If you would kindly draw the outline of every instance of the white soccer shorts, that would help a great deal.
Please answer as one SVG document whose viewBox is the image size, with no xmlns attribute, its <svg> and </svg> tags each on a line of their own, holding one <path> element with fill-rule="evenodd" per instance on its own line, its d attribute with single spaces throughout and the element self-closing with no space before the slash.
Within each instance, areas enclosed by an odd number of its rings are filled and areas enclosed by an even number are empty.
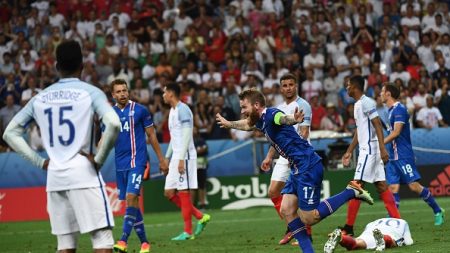
<svg viewBox="0 0 450 253">
<path fill-rule="evenodd" d="M 104 188 L 95 187 L 93 188 L 76 189 L 68 190 L 47 192 L 47 207 L 50 218 L 50 221 L 52 229 L 52 234 L 57 235 L 67 234 L 76 232 L 85 233 L 104 228 L 114 226 L 114 220 L 112 212 L 106 192 Z"/>
<path fill-rule="evenodd" d="M 198 188 L 197 175 L 197 160 L 195 159 L 185 160 L 185 173 L 180 174 L 178 170 L 178 166 L 179 160 L 177 159 L 172 159 L 169 164 L 169 171 L 166 177 L 165 185 L 164 189 L 175 189 L 179 190 L 196 189 Z"/>
<path fill-rule="evenodd" d="M 360 153 L 358 158 L 358 162 L 355 171 L 354 180 L 361 180 L 365 182 L 372 183 L 380 181 L 386 181 L 384 165 L 382 161 L 379 153 L 375 154 L 368 154 Z"/>
<path fill-rule="evenodd" d="M 290 169 L 288 160 L 280 156 L 277 161 L 272 171 L 271 180 L 272 181 L 286 182 L 290 174 Z"/>
</svg>

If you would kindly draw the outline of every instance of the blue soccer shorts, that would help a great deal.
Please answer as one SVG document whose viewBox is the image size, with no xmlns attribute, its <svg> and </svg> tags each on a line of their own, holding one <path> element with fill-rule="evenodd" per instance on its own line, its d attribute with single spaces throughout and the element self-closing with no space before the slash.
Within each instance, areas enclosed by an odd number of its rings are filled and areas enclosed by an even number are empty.
<svg viewBox="0 0 450 253">
<path fill-rule="evenodd" d="M 401 159 L 397 160 L 390 160 L 387 165 L 386 172 L 386 179 L 388 184 L 409 184 L 413 182 L 418 181 L 421 177 L 418 171 L 413 159 Z"/>
<path fill-rule="evenodd" d="M 306 211 L 310 211 L 316 209 L 320 202 L 321 189 L 322 185 L 323 175 L 323 167 L 321 162 L 318 162 L 308 170 L 298 174 L 291 174 L 286 182 L 286 184 L 281 193 L 284 194 L 295 194 L 298 198 L 298 206 L 301 210 Z"/>
<path fill-rule="evenodd" d="M 126 194 L 130 193 L 139 196 L 140 194 L 141 187 L 144 180 L 143 181 L 144 170 L 145 172 L 145 167 L 135 167 L 135 168 L 127 170 L 120 171 L 116 171 L 116 176 L 117 186 L 119 193 L 119 199 L 121 200 L 125 200 L 126 196 Z"/>
</svg>

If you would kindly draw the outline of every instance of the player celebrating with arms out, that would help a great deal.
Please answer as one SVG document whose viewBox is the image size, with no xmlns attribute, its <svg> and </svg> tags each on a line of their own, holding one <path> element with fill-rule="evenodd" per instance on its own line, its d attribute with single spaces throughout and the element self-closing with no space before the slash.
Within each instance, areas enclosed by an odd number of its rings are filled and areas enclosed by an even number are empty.
<svg viewBox="0 0 450 253">
<path fill-rule="evenodd" d="M 116 114 L 108 102 L 104 93 L 94 86 L 79 80 L 83 67 L 81 47 L 76 41 L 63 41 L 56 49 L 56 67 L 61 77 L 59 81 L 51 85 L 32 98 L 20 112 L 11 120 L 4 133 L 3 138 L 13 149 L 37 167 L 47 170 L 47 209 L 49 214 L 52 233 L 57 236 L 57 249 L 59 253 L 72 253 L 76 252 L 78 238 L 80 233 L 90 233 L 93 248 L 96 253 L 111 253 L 114 242 L 112 231 L 114 220 L 102 177 L 98 170 L 106 159 L 113 145 L 120 128 L 120 122 Z M 23 137 L 24 129 L 34 119 L 41 130 L 43 144 L 50 160 L 45 160 L 28 145 Z M 103 134 L 103 140 L 96 155 L 92 154 L 94 144 L 93 127 L 94 112 L 98 115 L 105 127 Z"/>
<path fill-rule="evenodd" d="M 304 113 L 304 118 L 302 123 L 294 125 L 294 127 L 303 139 L 309 139 L 309 135 L 311 120 L 311 107 L 307 101 L 298 96 L 297 85 L 297 79 L 293 74 L 289 73 L 284 75 L 280 78 L 280 90 L 285 102 L 279 105 L 277 108 L 287 114 L 293 114 L 297 108 Z M 278 214 L 282 217 L 280 210 L 281 206 L 282 198 L 281 192 L 285 185 L 290 173 L 290 168 L 288 160 L 280 156 L 277 161 L 275 166 L 274 166 L 269 187 L 268 194 L 271 199 Z M 272 159 L 276 152 L 275 148 L 270 147 L 265 159 L 263 161 L 261 167 L 264 171 L 269 171 L 272 162 Z M 291 232 L 288 227 L 284 237 L 280 240 L 279 244 L 286 244 L 293 238 Z M 308 235 L 311 235 L 311 228 L 308 224 L 307 229 Z"/>
<path fill-rule="evenodd" d="M 142 105 L 130 100 L 126 81 L 122 79 L 116 79 L 111 84 L 112 97 L 116 100 L 116 104 L 113 108 L 119 117 L 121 124 L 120 132 L 115 145 L 116 177 L 120 200 L 126 200 L 126 210 L 123 223 L 123 230 L 121 238 L 114 246 L 115 250 L 121 252 L 127 252 L 127 244 L 128 238 L 134 226 L 134 228 L 141 242 L 141 248 L 140 253 L 146 253 L 150 252 L 150 245 L 147 239 L 145 231 L 142 213 L 139 207 L 139 197 L 148 158 L 146 139 L 145 134 L 148 136 L 150 143 L 158 158 L 161 170 L 167 174 L 168 165 L 162 154 L 155 132 L 151 116 L 147 109 Z"/>
<path fill-rule="evenodd" d="M 421 177 L 415 165 L 414 156 L 410 135 L 409 115 L 405 106 L 398 101 L 400 94 L 399 90 L 394 84 L 386 83 L 382 88 L 380 95 L 382 100 L 389 108 L 389 126 L 388 124 L 389 135 L 384 139 L 384 143 L 389 143 L 390 161 L 387 166 L 386 174 L 389 187 L 393 193 L 398 208 L 400 201 L 399 190 L 401 184 L 408 184 L 409 188 L 420 196 L 433 210 L 435 219 L 434 224 L 438 226 L 444 224 L 444 210 L 440 208 L 431 194 L 428 188 L 424 187 L 418 182 Z"/>
<path fill-rule="evenodd" d="M 357 182 L 363 186 L 365 182 L 374 183 L 376 189 L 384 203 L 390 217 L 395 218 L 400 218 L 400 214 L 395 204 L 394 198 L 386 183 L 384 165 L 388 162 L 389 156 L 385 148 L 381 122 L 376 109 L 376 102 L 363 94 L 365 79 L 361 76 L 354 76 L 349 79 L 347 86 L 348 95 L 356 100 L 354 108 L 354 114 L 357 128 L 352 141 L 342 159 L 344 166 L 349 166 L 353 151 L 359 142 L 359 155 L 354 177 Z M 361 201 L 354 199 L 349 202 L 346 224 L 342 229 L 345 234 L 354 235 L 353 228 L 360 205 Z"/>
<path fill-rule="evenodd" d="M 245 90 L 239 94 L 241 111 L 244 119 L 236 121 L 228 121 L 219 114 L 216 114 L 216 120 L 221 127 L 250 131 L 257 129 L 263 132 L 268 140 L 278 153 L 289 161 L 291 173 L 282 192 L 283 196 L 281 207 L 281 212 L 288 223 L 289 228 L 297 240 L 302 251 L 307 253 L 314 252 L 311 241 L 306 232 L 306 225 L 312 225 L 329 216 L 350 199 L 359 198 L 373 205 L 373 200 L 368 192 L 364 190 L 357 184 L 350 182 L 345 190 L 319 203 L 321 187 L 323 178 L 323 167 L 320 158 L 306 139 L 300 137 L 292 125 L 303 122 L 304 114 L 296 109 L 294 115 L 286 115 L 280 110 L 276 108 L 266 108 L 264 94 L 254 89 Z"/>
<path fill-rule="evenodd" d="M 169 83 L 164 89 L 163 98 L 165 103 L 169 104 L 171 108 L 169 115 L 169 128 L 171 139 L 166 154 L 166 158 L 171 158 L 169 165 L 169 171 L 166 177 L 164 194 L 168 199 L 181 209 L 184 222 L 184 232 L 171 240 L 179 241 L 195 239 L 203 230 L 211 218 L 209 214 L 204 214 L 193 206 L 190 194 L 190 190 L 197 189 L 198 185 L 197 178 L 197 154 L 193 138 L 193 115 L 188 105 L 180 101 L 180 86 L 175 83 Z M 192 232 L 192 215 L 199 220 L 196 227 L 194 235 Z"/>
</svg>

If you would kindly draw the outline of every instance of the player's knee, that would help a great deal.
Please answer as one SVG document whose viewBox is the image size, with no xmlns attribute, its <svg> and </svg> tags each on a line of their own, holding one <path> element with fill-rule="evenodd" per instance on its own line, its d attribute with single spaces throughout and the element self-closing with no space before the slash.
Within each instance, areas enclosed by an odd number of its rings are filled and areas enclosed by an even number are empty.
<svg viewBox="0 0 450 253">
<path fill-rule="evenodd" d="M 128 193 L 126 196 L 126 202 L 128 207 L 138 207 L 139 200 L 139 196 L 135 194 Z"/>
<path fill-rule="evenodd" d="M 280 192 L 275 189 L 271 187 L 272 188 L 269 188 L 268 192 L 268 196 L 269 198 L 273 198 L 277 197 L 281 195 Z"/>
<path fill-rule="evenodd" d="M 91 232 L 91 240 L 93 248 L 94 249 L 112 249 L 114 244 L 113 233 L 112 235 L 112 230 L 108 228 L 105 228 L 97 230 Z"/>
<path fill-rule="evenodd" d="M 388 191 L 388 186 L 386 182 L 384 181 L 378 181 L 380 182 L 376 182 L 375 187 L 376 185 L 376 189 L 378 193 L 382 193 L 386 191 L 387 189 Z"/>
<path fill-rule="evenodd" d="M 78 232 L 74 232 L 74 233 L 59 235 L 57 235 L 57 246 L 58 252 L 62 252 L 63 251 L 72 249 L 76 249 L 77 245 L 78 238 L 79 234 Z"/>
<path fill-rule="evenodd" d="M 297 216 L 297 206 L 293 207 L 286 205 L 282 205 L 280 209 L 280 212 L 282 216 L 288 218 L 293 216 Z"/>
<path fill-rule="evenodd" d="M 423 188 L 418 182 L 414 182 L 408 185 L 408 186 L 410 190 L 419 194 L 420 194 Z"/>
<path fill-rule="evenodd" d="M 169 198 L 169 200 L 175 196 L 175 192 L 173 191 L 164 191 L 164 195 L 168 200 Z"/>
</svg>

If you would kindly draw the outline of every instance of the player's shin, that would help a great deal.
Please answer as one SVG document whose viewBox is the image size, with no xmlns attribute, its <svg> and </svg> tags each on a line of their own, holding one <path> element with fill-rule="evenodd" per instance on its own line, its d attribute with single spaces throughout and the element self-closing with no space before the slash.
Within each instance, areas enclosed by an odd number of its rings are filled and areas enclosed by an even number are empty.
<svg viewBox="0 0 450 253">
<path fill-rule="evenodd" d="M 355 239 L 352 236 L 346 235 L 343 234 L 341 239 L 340 244 L 343 248 L 344 247 L 348 250 L 355 250 L 357 248 L 357 244 Z"/>
<path fill-rule="evenodd" d="M 120 240 L 126 242 L 127 242 L 129 236 L 134 225 L 136 221 L 136 219 L 138 208 L 134 207 L 127 207 L 126 210 L 123 223 L 123 227 L 122 236 Z"/>
<path fill-rule="evenodd" d="M 283 219 L 283 217 L 280 211 L 281 207 L 282 197 L 282 195 L 276 197 L 272 197 L 271 199 L 274 205 L 274 207 L 276 210 L 281 219 Z"/>
<path fill-rule="evenodd" d="M 134 224 L 134 228 L 139 239 L 141 243 L 148 242 L 146 235 L 143 218 L 140 208 L 139 210 L 138 208 L 136 218 L 136 223 Z"/>
<path fill-rule="evenodd" d="M 386 190 L 380 194 L 380 198 L 383 200 L 385 207 L 388 212 L 389 216 L 392 218 L 401 218 L 400 215 L 399 211 L 395 203 L 394 197 L 392 193 L 388 188 L 387 190 Z"/>
<path fill-rule="evenodd" d="M 319 203 L 317 210 L 321 219 L 323 219 L 335 212 L 336 210 L 344 204 L 351 199 L 355 197 L 355 192 L 351 189 L 345 189 L 345 190 Z"/>
<path fill-rule="evenodd" d="M 439 206 L 436 202 L 434 198 L 431 194 L 431 193 L 428 188 L 424 187 L 423 188 L 421 194 L 420 192 L 420 197 L 432 208 L 434 213 L 436 214 L 441 212 L 441 208 Z"/>
<path fill-rule="evenodd" d="M 289 228 L 292 232 L 292 233 L 295 239 L 296 238 L 299 243 L 299 247 L 301 248 L 304 253 L 312 253 L 314 252 L 310 238 L 307 233 L 306 227 L 304 223 L 301 221 L 299 217 L 297 217 L 288 224 Z"/>
<path fill-rule="evenodd" d="M 190 195 L 190 193 L 186 191 L 179 192 L 179 193 L 181 205 L 181 209 L 182 215 L 184 222 L 185 227 L 184 231 L 190 235 L 192 235 L 192 207 L 193 207 Z"/>
</svg>

